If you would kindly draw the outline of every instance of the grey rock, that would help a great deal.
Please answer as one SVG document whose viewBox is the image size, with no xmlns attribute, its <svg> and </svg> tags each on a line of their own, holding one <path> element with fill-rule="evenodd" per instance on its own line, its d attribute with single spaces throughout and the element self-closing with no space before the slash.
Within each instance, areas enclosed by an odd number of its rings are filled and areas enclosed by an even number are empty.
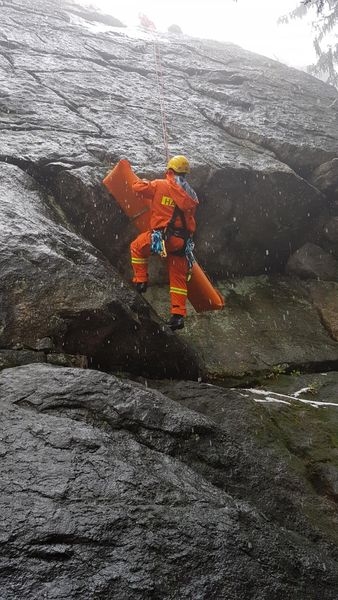
<svg viewBox="0 0 338 600">
<path fill-rule="evenodd" d="M 152 41 L 143 31 L 138 38 L 104 23 L 98 30 L 99 13 L 93 28 L 93 11 L 68 2 L 16 1 L 1 3 L 0 42 L 0 80 L 3 92 L 0 110 L 2 178 L 1 197 L 6 197 L 6 228 L 19 230 L 20 246 L 4 240 L 0 272 L 5 281 L 1 301 L 0 346 L 9 350 L 35 348 L 40 338 L 51 337 L 55 355 L 87 356 L 88 365 L 137 373 L 198 378 L 203 361 L 189 348 L 189 337 L 171 335 L 146 301 L 136 297 L 126 280 L 130 280 L 129 242 L 136 233 L 101 183 L 109 167 L 121 157 L 128 157 L 139 176 L 160 176 L 165 164 L 158 96 L 154 92 L 157 80 Z M 196 239 L 196 256 L 211 277 L 224 279 L 231 274 L 260 274 L 283 270 L 291 251 L 311 239 L 314 225 L 328 209 L 329 199 L 313 185 L 313 174 L 325 164 L 334 165 L 337 157 L 336 91 L 311 76 L 229 44 L 157 35 L 168 95 L 165 105 L 172 154 L 184 151 L 192 162 L 191 180 L 201 198 Z M 246 341 L 245 361 L 236 364 L 236 354 L 229 362 L 232 372 L 264 365 L 261 358 L 271 365 L 288 354 L 278 349 L 268 359 L 272 344 L 258 352 Z M 318 363 L 333 356 L 325 341 Z M 25 217 L 34 214 L 35 226 Z M 27 233 L 28 224 L 33 227 L 33 237 Z M 165 309 L 161 316 L 168 314 L 168 296 Z"/>
<path fill-rule="evenodd" d="M 319 315 L 322 322 L 330 336 L 333 340 L 338 341 L 338 313 L 337 309 L 338 303 L 338 284 L 333 282 L 322 283 L 317 281 L 308 281 L 306 286 L 311 300 Z"/>
<path fill-rule="evenodd" d="M 37 340 L 36 347 L 37 350 L 50 351 L 53 347 L 53 343 L 50 337 L 45 337 L 41 339 L 39 339 Z"/>
<path fill-rule="evenodd" d="M 88 368 L 89 364 L 87 356 L 83 355 L 71 355 L 63 353 L 58 354 L 53 352 L 49 352 L 46 356 L 46 362 L 49 364 L 61 366 L 66 367 L 71 367 Z"/>
<path fill-rule="evenodd" d="M 167 382 L 151 382 L 152 386 L 179 403 L 202 414 L 215 422 L 225 434 L 223 438 L 213 437 L 211 450 L 196 454 L 194 458 L 195 468 L 201 469 L 207 479 L 236 497 L 249 501 L 264 515 L 290 530 L 301 532 L 312 537 L 311 529 L 320 530 L 325 538 L 337 543 L 337 516 L 336 499 L 333 493 L 336 470 L 338 466 L 338 455 L 335 437 L 338 415 L 337 390 L 337 373 L 310 374 L 302 375 L 295 373 L 288 375 L 276 373 L 274 377 L 269 377 L 256 388 L 226 389 L 206 384 Z M 323 462 L 327 464 L 327 485 L 321 485 L 313 476 L 323 468 Z M 207 456 L 207 465 L 202 466 Z"/>
<path fill-rule="evenodd" d="M 331 242 L 332 242 L 337 245 L 338 243 L 338 216 L 334 216 L 327 220 L 323 226 L 323 231 L 325 238 Z"/>
<path fill-rule="evenodd" d="M 338 500 L 338 466 L 332 465 L 325 463 L 320 463 L 315 466 L 312 470 L 311 475 L 312 481 L 316 488 L 327 494 L 331 498 L 336 501 Z"/>
<path fill-rule="evenodd" d="M 15 349 L 9 350 L 0 349 L 0 370 L 21 365 L 45 362 L 46 358 L 44 352 L 37 352 L 30 350 L 17 350 Z"/>
<path fill-rule="evenodd" d="M 308 370 L 337 369 L 338 363 L 338 283 L 318 281 L 303 282 L 296 278 L 260 276 L 262 277 L 249 277 L 218 282 L 218 287 L 225 298 L 225 306 L 223 310 L 199 314 L 190 309 L 185 328 L 179 335 L 192 344 L 198 354 L 202 371 L 212 380 L 233 380 L 234 384 L 244 380 L 254 381 L 261 380 L 267 375 L 298 368 Z M 160 315 L 164 312 L 166 300 L 165 291 L 160 286 L 149 290 L 149 299 Z"/>
<path fill-rule="evenodd" d="M 287 263 L 286 269 L 288 273 L 293 274 L 301 278 L 334 281 L 338 281 L 338 262 L 333 256 L 324 251 L 321 247 L 311 243 L 307 243 L 296 251 L 289 259 Z"/>
<path fill-rule="evenodd" d="M 107 26 L 112 27 L 125 27 L 123 23 L 118 19 L 104 13 L 100 12 L 96 9 L 84 6 L 80 6 L 76 4 L 71 1 L 65 1 L 65 8 L 71 15 L 75 15 L 86 21 L 97 23 L 101 23 Z"/>
<path fill-rule="evenodd" d="M 216 279 L 243 274 L 251 275 L 281 271 L 286 263 L 290 254 L 290 249 L 298 247 L 301 242 L 307 240 L 311 229 L 319 213 L 325 206 L 325 202 L 317 190 L 310 186 L 284 165 L 276 163 L 273 167 L 262 166 L 262 171 L 258 171 L 261 161 L 257 160 L 254 170 L 239 168 L 233 173 L 224 169 L 218 170 L 209 177 L 205 191 L 205 201 L 199 209 L 196 242 L 197 252 L 210 274 Z M 254 191 L 260 189 L 256 197 Z"/>
<path fill-rule="evenodd" d="M 189 598 L 268 599 L 315 600 L 319 597 L 334 600 L 338 583 L 337 553 L 329 537 L 324 544 L 323 533 L 305 518 L 297 524 L 291 505 L 288 526 L 284 527 L 285 507 L 281 501 L 282 514 L 275 519 L 268 517 L 269 506 L 262 512 L 245 499 L 245 482 L 235 490 L 231 483 L 240 473 L 248 451 L 253 458 L 253 446 L 247 434 L 235 443 L 225 415 L 219 426 L 211 417 L 191 411 L 155 391 L 97 372 L 37 365 L 4 370 L 0 375 L 2 475 L 1 479 L 2 545 L 2 573 L 0 593 L 7 600 L 49 598 L 85 599 L 90 598 L 139 599 L 159 596 L 164 599 Z M 203 386 L 201 391 L 211 409 L 217 388 Z M 271 491 L 272 503 L 286 475 L 279 472 L 279 477 Z M 238 396 L 231 406 L 238 416 L 238 400 L 244 413 L 247 400 Z M 253 462 L 247 496 L 251 495 L 254 474 L 259 472 Z M 226 406 L 219 391 L 217 410 Z M 296 490 L 300 482 L 299 477 L 290 485 Z M 298 498 L 302 497 L 304 487 L 298 488 Z M 189 386 L 180 389 L 186 397 Z M 196 396 L 198 383 L 191 387 Z M 260 481 L 256 480 L 256 488 L 260 491 Z"/>
<path fill-rule="evenodd" d="M 337 408 L 311 403 L 267 400 L 271 390 L 227 390 L 195 381 L 202 374 L 219 377 L 249 373 L 254 377 L 280 375 L 285 363 L 333 367 L 337 362 L 336 282 L 265 280 L 221 284 L 229 305 L 222 313 L 189 317 L 185 330 L 176 335 L 169 331 L 150 305 L 130 288 L 129 242 L 136 233 L 102 185 L 104 175 L 119 158 L 128 157 L 139 176 L 156 177 L 163 172 L 165 160 L 152 38 L 143 32 L 138 36 L 116 30 L 117 21 L 69 2 L 46 0 L 0 0 L 0 280 L 0 450 L 1 566 L 0 597 L 9 600 L 113 598 L 119 600 L 227 598 L 233 600 L 336 600 L 338 585 L 337 480 Z M 265 273 L 283 270 L 291 251 L 310 240 L 315 226 L 327 216 L 332 205 L 332 168 L 323 183 L 316 170 L 337 160 L 336 91 L 315 78 L 232 45 L 160 34 L 157 39 L 163 69 L 170 154 L 186 153 L 192 161 L 191 181 L 200 195 L 198 258 L 212 276 L 225 278 L 228 274 Z M 87 366 L 135 375 L 190 378 L 193 382 L 125 381 Z M 330 393 L 338 396 L 335 382 Z"/>
<path fill-rule="evenodd" d="M 331 195 L 337 194 L 338 190 L 338 158 L 335 158 L 330 161 L 324 163 L 316 168 L 313 173 L 311 180 L 314 186 L 324 193 Z"/>
<path fill-rule="evenodd" d="M 183 33 L 181 28 L 177 24 L 173 24 L 168 27 L 168 32 L 173 34 L 180 35 Z"/>
<path fill-rule="evenodd" d="M 199 259 L 213 277 L 219 278 L 234 274 L 257 274 L 283 270 L 290 251 L 309 240 L 309 232 L 328 201 L 312 184 L 312 173 L 323 164 L 337 160 L 338 130 L 334 89 L 311 76 L 230 44 L 168 35 L 157 35 L 164 80 L 165 110 L 169 136 L 169 152 L 175 154 L 185 152 L 192 161 L 191 181 L 202 200 L 198 215 L 199 229 L 196 237 Z M 144 32 L 137 37 L 102 24 L 102 29 L 93 28 L 93 10 L 61 2 L 57 6 L 50 0 L 35 0 L 23 2 L 16 0 L 1 6 L 0 43 L 0 80 L 3 97 L 0 110 L 1 158 L 27 169 L 54 194 L 73 227 L 98 247 L 124 275 L 128 259 L 128 245 L 133 234 L 125 219 L 99 183 L 108 168 L 120 158 L 127 157 L 140 175 L 159 176 L 164 172 L 165 160 L 152 37 Z"/>
</svg>

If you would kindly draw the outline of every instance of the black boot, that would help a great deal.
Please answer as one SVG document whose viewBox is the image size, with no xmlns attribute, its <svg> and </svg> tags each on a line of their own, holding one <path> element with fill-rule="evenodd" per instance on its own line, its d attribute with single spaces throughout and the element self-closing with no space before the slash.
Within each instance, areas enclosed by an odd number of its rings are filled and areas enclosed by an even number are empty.
<svg viewBox="0 0 338 600">
<path fill-rule="evenodd" d="M 169 323 L 168 324 L 169 326 L 173 331 L 179 329 L 183 329 L 184 327 L 184 318 L 182 315 L 174 314 L 173 314 L 170 319 Z"/>
<path fill-rule="evenodd" d="M 147 290 L 147 282 L 138 282 L 135 287 L 137 292 L 139 292 L 141 294 L 145 293 Z"/>
</svg>

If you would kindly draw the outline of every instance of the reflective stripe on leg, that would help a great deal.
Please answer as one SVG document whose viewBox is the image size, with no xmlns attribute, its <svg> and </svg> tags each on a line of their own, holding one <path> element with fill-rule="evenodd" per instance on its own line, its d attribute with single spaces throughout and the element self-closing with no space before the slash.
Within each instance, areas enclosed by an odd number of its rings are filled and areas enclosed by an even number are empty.
<svg viewBox="0 0 338 600">
<path fill-rule="evenodd" d="M 186 258 L 169 254 L 168 255 L 168 261 L 170 285 L 171 314 L 178 314 L 182 316 L 186 316 L 187 285 L 186 278 L 188 266 Z"/>
<path fill-rule="evenodd" d="M 150 232 L 144 232 L 137 237 L 130 245 L 131 255 L 131 262 L 133 270 L 133 283 L 142 283 L 148 281 L 148 258 L 150 255 Z"/>
<path fill-rule="evenodd" d="M 170 287 L 170 293 L 175 293 L 180 295 L 187 296 L 187 289 L 180 288 L 174 287 Z"/>
</svg>

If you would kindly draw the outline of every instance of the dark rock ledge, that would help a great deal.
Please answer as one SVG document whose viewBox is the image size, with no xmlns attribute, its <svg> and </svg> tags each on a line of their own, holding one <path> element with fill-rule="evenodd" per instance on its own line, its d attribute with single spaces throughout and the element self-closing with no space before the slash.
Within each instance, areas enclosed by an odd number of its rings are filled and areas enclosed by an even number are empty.
<svg viewBox="0 0 338 600">
<path fill-rule="evenodd" d="M 39 364 L 5 370 L 0 374 L 2 475 L 1 480 L 1 507 L 4 526 L 1 532 L 1 596 L 7 600 L 47 598 L 112 598 L 116 599 L 177 598 L 216 598 L 318 600 L 335 600 L 338 583 L 338 556 L 329 531 L 324 542 L 323 531 L 329 527 L 328 517 L 335 518 L 331 503 L 314 497 L 301 472 L 292 474 L 287 447 L 278 457 L 272 447 L 263 449 L 255 433 L 255 421 L 264 437 L 275 428 L 273 414 L 269 416 L 238 392 L 223 392 L 215 387 L 187 385 L 167 391 L 207 415 L 192 411 L 161 394 L 102 373 Z M 312 504 L 314 513 L 323 515 L 319 521 L 306 515 Z"/>
</svg>

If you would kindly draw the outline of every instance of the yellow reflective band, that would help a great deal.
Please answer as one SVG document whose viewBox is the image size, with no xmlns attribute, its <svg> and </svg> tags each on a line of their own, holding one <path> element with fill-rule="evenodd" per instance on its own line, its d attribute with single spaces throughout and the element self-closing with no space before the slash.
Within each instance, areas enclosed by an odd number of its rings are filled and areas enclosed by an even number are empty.
<svg viewBox="0 0 338 600">
<path fill-rule="evenodd" d="M 172 198 L 167 196 L 162 196 L 161 203 L 161 204 L 166 206 L 170 206 L 174 207 L 175 205 L 175 204 Z"/>
<path fill-rule="evenodd" d="M 134 264 L 146 264 L 148 263 L 148 259 L 141 258 L 137 258 L 133 257 L 132 256 L 131 261 Z"/>
<path fill-rule="evenodd" d="M 187 290 L 185 289 L 173 287 L 170 287 L 170 293 L 175 293 L 181 295 L 187 295 Z"/>
</svg>

